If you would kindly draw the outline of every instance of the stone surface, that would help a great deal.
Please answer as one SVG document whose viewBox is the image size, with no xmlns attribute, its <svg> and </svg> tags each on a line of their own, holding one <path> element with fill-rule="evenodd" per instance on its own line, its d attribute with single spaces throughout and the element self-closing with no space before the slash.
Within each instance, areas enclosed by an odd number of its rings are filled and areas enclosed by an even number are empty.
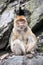
<svg viewBox="0 0 43 65">
<path fill-rule="evenodd" d="M 4 48 L 8 42 L 9 40 L 10 34 L 12 29 L 13 23 L 14 13 L 14 9 L 12 9 L 4 11 L 2 15 L 1 14 L 0 25 L 0 49 Z M 2 40 L 3 40 L 3 41 L 2 42 Z M 4 45 L 3 46 L 3 44 L 4 44 Z"/>
<path fill-rule="evenodd" d="M 4 2 L 0 4 L 0 14 L 4 11 L 7 6 L 6 3 L 4 3 Z"/>
<path fill-rule="evenodd" d="M 9 3 L 15 1 L 13 0 L 0 0 L 0 4 L 2 2 Z"/>
<path fill-rule="evenodd" d="M 13 54 L 13 56 L 3 60 L 0 60 L 0 65 L 2 64 L 3 65 L 43 65 L 43 56 L 38 55 L 32 58 L 28 58 L 27 56 L 14 56 Z"/>
<path fill-rule="evenodd" d="M 32 14 L 30 17 L 31 19 L 30 27 L 33 28 L 36 24 L 40 22 L 41 18 L 40 20 L 40 17 L 43 13 L 43 5 L 39 6 L 41 7 L 36 8 L 36 9 Z"/>
<path fill-rule="evenodd" d="M 43 33 L 37 37 L 38 41 L 37 44 L 38 42 L 38 50 L 39 52 L 43 52 Z"/>
</svg>

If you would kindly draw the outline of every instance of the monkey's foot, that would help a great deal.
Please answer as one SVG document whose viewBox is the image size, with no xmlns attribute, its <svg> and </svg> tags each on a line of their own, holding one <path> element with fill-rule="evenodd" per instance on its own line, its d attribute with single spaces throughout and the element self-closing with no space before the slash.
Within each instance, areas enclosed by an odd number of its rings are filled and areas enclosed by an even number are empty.
<svg viewBox="0 0 43 65">
<path fill-rule="evenodd" d="M 26 57 L 31 58 L 33 58 L 34 55 L 30 53 L 31 54 L 26 54 Z"/>
</svg>

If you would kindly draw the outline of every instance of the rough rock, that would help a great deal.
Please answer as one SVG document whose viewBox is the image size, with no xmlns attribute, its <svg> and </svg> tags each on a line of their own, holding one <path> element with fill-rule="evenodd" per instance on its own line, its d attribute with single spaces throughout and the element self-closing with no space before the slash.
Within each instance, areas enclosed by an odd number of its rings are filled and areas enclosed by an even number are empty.
<svg viewBox="0 0 43 65">
<path fill-rule="evenodd" d="M 1 14 L 0 23 L 0 49 L 4 48 L 8 42 L 12 28 L 13 24 L 14 14 L 14 9 L 12 9 L 4 11 L 2 15 Z M 3 41 L 2 42 L 2 40 L 3 40 Z M 4 45 L 3 46 L 3 44 L 4 44 Z"/>
<path fill-rule="evenodd" d="M 32 0 L 28 1 L 29 2 L 25 5 L 26 9 L 27 9 L 31 12 L 34 12 L 36 8 L 40 7 L 43 3 L 43 0 Z"/>
<path fill-rule="evenodd" d="M 8 4 L 9 3 L 15 1 L 13 0 L 1 0 L 0 2 L 3 2 Z"/>
<path fill-rule="evenodd" d="M 43 65 L 43 56 L 38 55 L 32 58 L 28 58 L 27 56 L 13 56 L 6 59 L 0 61 L 0 65 L 2 64 L 3 65 Z"/>
<path fill-rule="evenodd" d="M 4 11 L 7 6 L 6 3 L 2 2 L 0 5 L 0 14 Z"/>
<path fill-rule="evenodd" d="M 37 37 L 39 43 L 43 43 L 43 33 Z"/>
<path fill-rule="evenodd" d="M 3 65 L 2 61 L 0 59 L 0 65 Z"/>
<path fill-rule="evenodd" d="M 13 2 L 8 5 L 8 8 L 10 8 L 14 7 L 15 10 L 15 6 L 18 5 L 18 2 L 16 1 Z"/>
<path fill-rule="evenodd" d="M 30 17 L 31 19 L 30 27 L 33 28 L 36 24 L 40 22 L 41 18 L 40 20 L 40 17 L 43 13 L 43 5 L 42 5 L 36 9 L 32 14 Z"/>
<path fill-rule="evenodd" d="M 38 46 L 38 50 L 39 52 L 43 52 L 43 33 L 37 37 L 38 41 L 37 43 L 39 44 L 36 46 Z"/>
</svg>

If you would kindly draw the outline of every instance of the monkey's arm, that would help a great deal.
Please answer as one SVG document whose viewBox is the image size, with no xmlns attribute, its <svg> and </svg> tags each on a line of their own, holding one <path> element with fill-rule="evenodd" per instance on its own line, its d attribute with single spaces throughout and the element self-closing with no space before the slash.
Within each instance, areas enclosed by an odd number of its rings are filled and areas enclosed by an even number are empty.
<svg viewBox="0 0 43 65">
<path fill-rule="evenodd" d="M 20 40 L 16 32 L 12 33 L 14 32 L 11 33 L 10 41 L 11 51 L 15 53 L 15 54 L 19 54 L 18 55 L 23 53 L 24 55 L 25 53 L 25 48 L 23 44 L 24 44 L 23 41 Z"/>
<path fill-rule="evenodd" d="M 36 37 L 32 32 L 30 28 L 29 27 L 28 31 L 27 35 L 28 33 L 28 39 L 27 48 L 27 52 L 34 50 L 36 46 L 37 41 Z"/>
</svg>

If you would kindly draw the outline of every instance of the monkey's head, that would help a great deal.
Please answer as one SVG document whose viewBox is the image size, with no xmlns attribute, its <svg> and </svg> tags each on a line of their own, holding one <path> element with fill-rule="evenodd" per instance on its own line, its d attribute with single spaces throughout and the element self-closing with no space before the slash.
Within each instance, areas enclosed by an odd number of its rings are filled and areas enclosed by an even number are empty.
<svg viewBox="0 0 43 65">
<path fill-rule="evenodd" d="M 26 28 L 28 24 L 26 19 L 25 16 L 17 16 L 14 21 L 14 27 L 19 30 L 22 30 Z"/>
</svg>

